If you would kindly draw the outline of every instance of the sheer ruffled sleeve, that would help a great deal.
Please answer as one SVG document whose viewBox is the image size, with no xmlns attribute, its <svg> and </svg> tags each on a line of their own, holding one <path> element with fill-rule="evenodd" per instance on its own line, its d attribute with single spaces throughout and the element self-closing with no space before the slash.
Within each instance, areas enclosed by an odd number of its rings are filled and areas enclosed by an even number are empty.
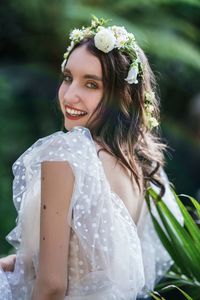
<svg viewBox="0 0 200 300">
<path fill-rule="evenodd" d="M 14 180 L 13 185 L 13 195 L 14 203 L 18 212 L 17 226 L 7 237 L 8 241 L 17 248 L 17 256 L 22 260 L 17 259 L 17 265 L 22 266 L 12 274 L 12 280 L 7 277 L 10 285 L 17 280 L 15 284 L 31 291 L 31 284 L 34 280 L 38 265 L 40 207 L 40 174 L 42 161 L 68 161 L 75 176 L 75 183 L 69 211 L 66 216 L 71 227 L 69 262 L 69 275 L 68 288 L 65 299 L 69 300 L 104 299 L 108 300 L 129 299 L 134 300 L 144 284 L 144 274 L 141 249 L 136 227 L 128 211 L 122 201 L 111 191 L 100 161 L 97 155 L 95 145 L 88 129 L 81 127 L 74 127 L 74 129 L 66 133 L 60 131 L 39 140 L 22 155 L 13 165 Z M 16 290 L 16 295 L 24 299 Z M 27 275 L 19 277 L 20 272 Z"/>
</svg>

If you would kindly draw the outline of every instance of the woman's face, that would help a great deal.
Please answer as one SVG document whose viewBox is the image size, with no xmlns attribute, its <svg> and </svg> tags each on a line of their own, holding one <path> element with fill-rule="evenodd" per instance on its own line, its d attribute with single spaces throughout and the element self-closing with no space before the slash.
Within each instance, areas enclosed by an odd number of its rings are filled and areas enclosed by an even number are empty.
<svg viewBox="0 0 200 300">
<path fill-rule="evenodd" d="M 93 55 L 87 50 L 85 44 L 75 49 L 71 54 L 65 66 L 64 75 L 63 81 L 59 89 L 59 94 L 58 92 L 60 106 L 64 117 L 64 125 L 67 130 L 71 129 L 75 126 L 85 126 L 87 121 L 94 111 L 101 100 L 103 96 L 103 91 L 102 71 L 101 64 L 98 58 Z"/>
</svg>

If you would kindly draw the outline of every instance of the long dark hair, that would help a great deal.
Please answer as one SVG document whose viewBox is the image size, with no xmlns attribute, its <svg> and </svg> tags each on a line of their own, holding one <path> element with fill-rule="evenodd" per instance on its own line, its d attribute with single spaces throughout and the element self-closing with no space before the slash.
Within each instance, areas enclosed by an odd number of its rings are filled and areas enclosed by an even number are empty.
<svg viewBox="0 0 200 300">
<path fill-rule="evenodd" d="M 121 53 L 118 49 L 114 49 L 108 53 L 104 53 L 95 47 L 93 38 L 88 38 L 75 45 L 72 51 L 76 48 L 85 45 L 88 51 L 99 59 L 102 67 L 104 92 L 103 98 L 86 124 L 90 131 L 94 140 L 107 152 L 115 156 L 117 160 L 123 167 L 127 167 L 131 172 L 141 192 L 145 192 L 149 182 L 152 182 L 161 188 L 161 197 L 164 193 L 165 189 L 158 170 L 164 165 L 164 151 L 166 147 L 161 141 L 158 135 L 158 131 L 150 132 L 147 125 L 144 103 L 144 94 L 146 90 L 156 92 L 156 83 L 154 75 L 150 67 L 147 59 L 141 48 L 139 48 L 139 55 L 143 66 L 143 75 L 138 80 L 138 84 L 129 84 L 124 80 L 127 76 L 131 61 L 127 54 Z M 159 120 L 159 100 L 157 96 L 154 101 L 154 116 Z"/>
</svg>

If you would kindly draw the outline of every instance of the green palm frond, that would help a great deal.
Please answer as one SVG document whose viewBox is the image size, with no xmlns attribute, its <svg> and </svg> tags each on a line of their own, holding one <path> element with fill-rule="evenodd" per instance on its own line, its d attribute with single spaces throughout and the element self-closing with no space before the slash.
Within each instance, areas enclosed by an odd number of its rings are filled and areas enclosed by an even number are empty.
<svg viewBox="0 0 200 300">
<path fill-rule="evenodd" d="M 155 292 L 151 292 L 149 293 L 152 298 L 156 300 L 167 300 L 159 294 L 160 293 L 153 291 Z"/>
<path fill-rule="evenodd" d="M 183 217 L 184 221 L 184 227 L 179 223 L 173 214 L 169 209 L 161 197 L 151 188 L 148 188 L 146 196 L 146 200 L 155 229 L 163 245 L 173 259 L 174 263 L 173 270 L 166 275 L 167 281 L 157 285 L 156 290 L 161 291 L 176 287 L 188 299 L 192 299 L 186 292 L 181 289 L 183 286 L 195 300 L 199 299 L 200 291 L 200 229 L 195 221 L 191 216 L 188 210 L 174 190 L 172 190 Z M 200 217 L 200 205 L 197 200 L 196 200 L 190 196 L 184 195 L 180 195 L 183 197 L 188 197 L 190 200 L 198 216 Z M 160 218 L 160 223 L 155 216 L 152 214 L 151 207 L 152 200 Z"/>
<path fill-rule="evenodd" d="M 193 298 L 192 298 L 184 291 L 180 288 L 174 285 L 169 285 L 164 288 L 162 289 L 164 290 L 173 289 L 171 288 L 176 289 L 177 289 L 184 295 L 186 299 L 191 300 L 193 300 Z M 160 300 L 166 300 L 165 298 L 161 296 L 158 292 L 151 292 L 150 295 L 151 295 L 153 299 Z"/>
<path fill-rule="evenodd" d="M 193 197 L 183 194 L 179 195 L 185 197 L 189 198 L 196 210 L 197 214 L 199 218 L 200 221 L 200 205 L 197 201 L 197 199 L 196 201 Z"/>
<path fill-rule="evenodd" d="M 166 286 L 166 287 L 162 289 L 165 290 L 170 288 L 174 288 L 177 289 L 184 295 L 186 299 L 191 300 L 193 300 L 187 293 L 180 288 L 174 285 L 168 285 L 170 286 Z"/>
</svg>

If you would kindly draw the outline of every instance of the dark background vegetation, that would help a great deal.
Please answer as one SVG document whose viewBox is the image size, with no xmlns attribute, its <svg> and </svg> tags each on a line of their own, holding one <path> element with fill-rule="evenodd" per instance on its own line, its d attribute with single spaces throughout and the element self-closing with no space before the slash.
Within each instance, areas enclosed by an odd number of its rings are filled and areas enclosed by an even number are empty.
<svg viewBox="0 0 200 300">
<path fill-rule="evenodd" d="M 172 149 L 167 157 L 166 170 L 170 180 L 175 184 L 177 192 L 189 194 L 200 199 L 200 89 L 199 85 L 200 67 L 200 0 L 195 0 L 159 0 L 97 0 L 93 1 L 43 0 L 13 0 L 1 2 L 0 13 L 0 154 L 0 254 L 6 254 L 12 249 L 5 240 L 5 236 L 15 226 L 16 212 L 12 202 L 12 164 L 26 149 L 38 139 L 61 129 L 61 117 L 56 104 L 58 87 L 60 82 L 60 65 L 68 40 L 68 33 L 71 28 L 88 24 L 91 14 L 101 17 L 112 19 L 112 24 L 124 25 L 130 31 L 134 33 L 139 44 L 145 51 L 155 72 L 160 90 L 162 112 L 161 132 L 163 139 Z"/>
</svg>

